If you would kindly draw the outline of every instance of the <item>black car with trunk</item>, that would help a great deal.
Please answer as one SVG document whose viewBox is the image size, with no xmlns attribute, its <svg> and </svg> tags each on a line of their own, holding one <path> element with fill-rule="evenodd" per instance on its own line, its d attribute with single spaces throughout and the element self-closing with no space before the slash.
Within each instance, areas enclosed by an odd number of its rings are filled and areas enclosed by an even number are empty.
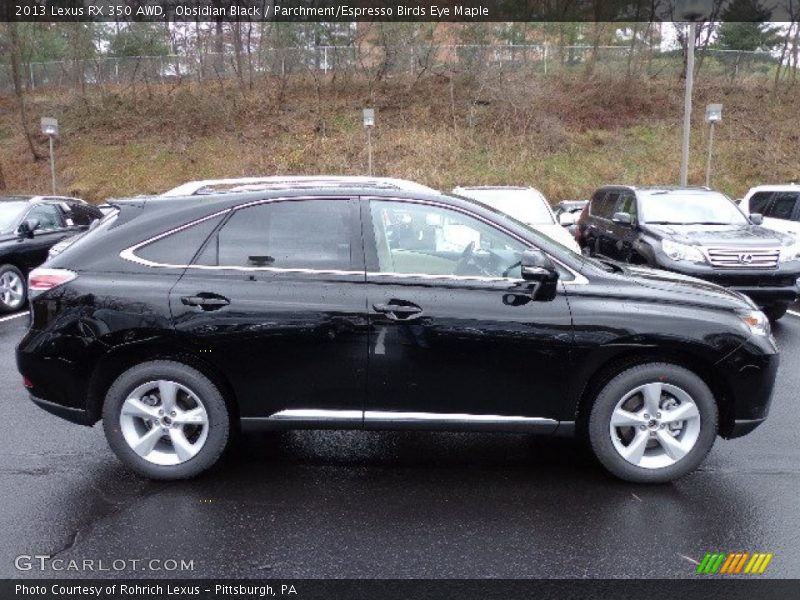
<svg viewBox="0 0 800 600">
<path fill-rule="evenodd" d="M 398 185 L 355 182 L 351 185 L 277 185 L 249 192 L 120 201 L 116 212 L 30 276 L 31 324 L 16 353 L 24 385 L 37 405 L 72 422 L 90 426 L 101 419 L 110 446 L 127 466 L 145 476 L 163 479 L 192 477 L 214 465 L 238 429 L 417 429 L 575 435 L 588 441 L 599 461 L 616 476 L 632 481 L 664 482 L 696 469 L 718 436 L 732 438 L 749 433 L 767 418 L 779 356 L 766 317 L 744 296 L 712 284 L 674 274 L 601 261 L 574 253 L 508 216 L 478 202 Z"/>
<path fill-rule="evenodd" d="M 705 188 L 606 186 L 597 190 L 579 220 L 576 237 L 584 253 L 629 263 L 674 271 L 731 288 L 752 298 L 773 321 L 783 316 L 788 308 L 798 297 L 798 279 L 800 275 L 800 244 L 793 236 L 761 227 L 762 217 L 758 214 L 745 215 L 735 203 L 721 193 Z"/>
<path fill-rule="evenodd" d="M 98 209 L 79 199 L 59 196 L 30 196 L 17 195 L 0 197 L 0 313 L 18 310 L 24 306 L 27 298 L 26 279 L 29 272 L 47 260 L 49 248 L 64 239 L 88 230 L 93 221 L 99 220 L 103 215 Z"/>
</svg>

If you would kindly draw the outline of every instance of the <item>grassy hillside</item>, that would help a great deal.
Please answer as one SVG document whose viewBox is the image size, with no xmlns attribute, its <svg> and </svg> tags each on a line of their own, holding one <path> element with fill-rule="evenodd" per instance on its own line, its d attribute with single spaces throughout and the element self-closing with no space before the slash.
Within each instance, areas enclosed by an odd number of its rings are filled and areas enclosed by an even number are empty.
<svg viewBox="0 0 800 600">
<path fill-rule="evenodd" d="M 504 77 L 493 80 L 449 80 L 435 76 L 418 82 L 396 78 L 372 87 L 356 81 L 297 81 L 284 88 L 277 82 L 266 82 L 262 88 L 170 86 L 120 90 L 90 90 L 85 98 L 64 92 L 38 92 L 27 97 L 31 127 L 37 132 L 39 116 L 52 115 L 60 119 L 62 135 L 57 151 L 60 191 L 99 201 L 108 197 L 159 192 L 190 179 L 230 176 L 285 174 L 363 174 L 366 170 L 366 151 L 360 109 L 371 103 L 378 109 L 378 126 L 373 137 L 376 174 L 410 178 L 446 190 L 457 184 L 528 184 L 540 188 L 551 200 L 584 197 L 602 183 L 676 183 L 678 174 L 682 94 L 681 81 L 568 80 L 552 77 L 540 79 Z M 738 198 L 753 184 L 797 180 L 800 121 L 796 90 L 786 92 L 701 80 L 696 92 L 690 182 L 703 183 L 707 129 L 701 121 L 708 101 L 725 104 L 724 122 L 716 131 L 714 187 Z M 48 192 L 49 168 L 47 161 L 33 162 L 20 130 L 18 113 L 11 98 L 0 96 L 0 163 L 5 174 L 6 192 Z M 36 141 L 44 153 L 47 139 L 39 137 Z"/>
</svg>

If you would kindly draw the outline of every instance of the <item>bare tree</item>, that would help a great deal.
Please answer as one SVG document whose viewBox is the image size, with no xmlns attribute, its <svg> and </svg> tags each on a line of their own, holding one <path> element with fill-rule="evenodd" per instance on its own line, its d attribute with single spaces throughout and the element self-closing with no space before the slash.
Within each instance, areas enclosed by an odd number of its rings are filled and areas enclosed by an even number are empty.
<svg viewBox="0 0 800 600">
<path fill-rule="evenodd" d="M 14 91 L 16 101 L 19 112 L 23 132 L 33 159 L 35 160 L 41 160 L 45 157 L 38 152 L 34 144 L 32 135 L 28 126 L 28 121 L 24 95 L 24 90 L 21 78 L 21 52 L 19 36 L 17 30 L 18 24 L 15 22 L 7 22 L 6 27 L 9 35 L 11 66 Z"/>
</svg>

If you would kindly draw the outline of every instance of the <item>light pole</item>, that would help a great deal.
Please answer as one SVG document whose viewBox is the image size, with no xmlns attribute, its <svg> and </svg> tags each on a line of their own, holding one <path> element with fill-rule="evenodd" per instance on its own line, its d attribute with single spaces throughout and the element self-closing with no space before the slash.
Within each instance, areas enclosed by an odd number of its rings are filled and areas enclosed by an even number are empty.
<svg viewBox="0 0 800 600">
<path fill-rule="evenodd" d="M 694 48 L 696 32 L 696 23 L 693 21 L 689 23 L 687 41 L 687 55 L 685 79 L 684 109 L 683 122 L 682 149 L 680 171 L 680 185 L 685 187 L 688 183 L 688 171 L 690 140 L 691 118 L 693 89 L 694 69 Z"/>
<path fill-rule="evenodd" d="M 53 118 L 43 117 L 41 120 L 41 130 L 43 134 L 48 136 L 49 140 L 50 165 L 51 173 L 52 194 L 56 196 L 56 182 L 55 167 L 54 144 L 54 138 L 58 136 L 58 121 Z"/>
<path fill-rule="evenodd" d="M 713 141 L 714 131 L 716 123 L 721 121 L 722 117 L 722 104 L 709 104 L 706 108 L 705 119 L 709 124 L 709 135 L 707 155 L 705 181 L 706 187 L 710 187 Z"/>
<path fill-rule="evenodd" d="M 688 174 L 690 139 L 691 119 L 694 73 L 694 57 L 697 22 L 704 20 L 710 11 L 709 0 L 676 0 L 676 14 L 680 20 L 689 23 L 686 43 L 687 47 L 687 55 L 685 79 L 684 109 L 681 162 L 680 169 L 680 185 L 684 186 L 688 185 Z"/>
<path fill-rule="evenodd" d="M 367 135 L 368 157 L 368 175 L 372 177 L 373 173 L 372 145 L 371 142 L 371 131 L 375 124 L 375 110 L 370 108 L 363 108 L 363 122 Z"/>
</svg>

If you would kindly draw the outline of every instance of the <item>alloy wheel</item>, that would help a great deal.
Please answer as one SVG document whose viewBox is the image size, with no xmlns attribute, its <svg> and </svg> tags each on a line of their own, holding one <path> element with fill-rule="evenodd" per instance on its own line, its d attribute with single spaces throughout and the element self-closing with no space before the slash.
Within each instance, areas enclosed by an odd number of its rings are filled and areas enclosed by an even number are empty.
<svg viewBox="0 0 800 600">
<path fill-rule="evenodd" d="M 700 412 L 693 398 L 684 390 L 677 386 L 660 382 L 652 382 L 637 387 L 625 394 L 616 405 L 611 415 L 609 427 L 612 443 L 617 452 L 629 463 L 645 469 L 657 469 L 671 466 L 683 459 L 694 447 L 697 442 L 701 428 Z"/>
<path fill-rule="evenodd" d="M 164 466 L 181 464 L 191 459 L 199 453 L 207 440 L 209 429 L 209 419 L 206 409 L 198 395 L 184 385 L 168 380 L 156 380 L 138 386 L 130 393 L 122 405 L 119 418 L 121 431 L 126 442 L 136 454 L 151 463 Z"/>
<path fill-rule="evenodd" d="M 13 271 L 7 271 L 0 276 L 0 300 L 10 309 L 16 309 L 21 305 L 24 298 L 24 284 L 21 278 Z"/>
</svg>

